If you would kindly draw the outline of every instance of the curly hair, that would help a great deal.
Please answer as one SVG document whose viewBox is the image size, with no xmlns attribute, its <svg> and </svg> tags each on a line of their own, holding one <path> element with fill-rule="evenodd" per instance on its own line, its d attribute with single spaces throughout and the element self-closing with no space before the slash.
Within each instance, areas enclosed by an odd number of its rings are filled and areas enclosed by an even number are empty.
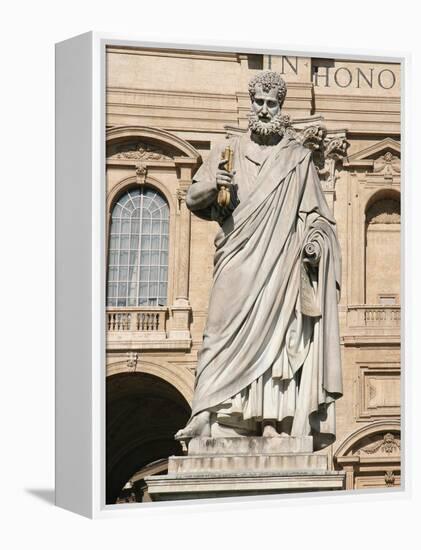
<svg viewBox="0 0 421 550">
<path fill-rule="evenodd" d="M 278 88 L 278 92 L 277 97 L 281 107 L 286 97 L 287 87 L 285 82 L 280 75 L 281 74 L 271 71 L 263 71 L 251 79 L 249 83 L 249 94 L 252 101 L 254 100 L 255 94 L 255 89 L 257 85 L 261 85 L 263 92 L 269 92 L 269 90 L 276 87 Z"/>
</svg>

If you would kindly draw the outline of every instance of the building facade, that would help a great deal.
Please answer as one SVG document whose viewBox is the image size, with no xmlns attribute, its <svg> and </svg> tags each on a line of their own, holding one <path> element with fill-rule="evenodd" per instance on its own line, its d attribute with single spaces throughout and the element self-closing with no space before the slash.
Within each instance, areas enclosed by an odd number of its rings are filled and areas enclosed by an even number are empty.
<svg viewBox="0 0 421 550">
<path fill-rule="evenodd" d="M 195 368 L 206 319 L 213 265 L 214 237 L 219 225 L 192 216 L 186 207 L 185 194 L 196 171 L 215 143 L 247 129 L 249 107 L 248 82 L 260 69 L 280 71 L 289 87 L 283 110 L 316 156 L 323 152 L 319 172 L 326 199 L 336 218 L 343 263 L 341 299 L 339 304 L 344 395 L 337 403 L 337 441 L 323 452 L 328 454 L 330 468 L 346 471 L 346 489 L 399 486 L 400 480 L 400 69 L 399 64 L 250 54 L 109 47 L 107 53 L 107 223 L 108 241 L 107 274 L 107 503 L 149 500 L 143 477 L 166 472 L 168 455 L 184 453 L 181 445 L 172 438 L 175 432 L 186 424 L 190 414 Z"/>
</svg>

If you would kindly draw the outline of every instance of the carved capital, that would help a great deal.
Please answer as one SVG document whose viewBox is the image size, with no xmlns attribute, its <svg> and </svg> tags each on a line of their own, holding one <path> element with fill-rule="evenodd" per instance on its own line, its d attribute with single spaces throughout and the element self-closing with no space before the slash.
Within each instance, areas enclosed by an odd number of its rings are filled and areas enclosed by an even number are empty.
<svg viewBox="0 0 421 550">
<path fill-rule="evenodd" d="M 334 190 L 335 188 L 337 177 L 337 168 L 338 162 L 341 162 L 346 156 L 350 143 L 343 137 L 338 137 L 334 138 L 327 138 L 324 140 L 322 153 L 324 164 L 323 168 L 318 172 L 321 179 L 323 190 Z"/>
<path fill-rule="evenodd" d="M 327 134 L 325 126 L 321 124 L 312 124 L 300 130 L 291 126 L 287 129 L 287 133 L 297 141 L 312 151 L 313 155 L 313 160 L 318 170 L 321 170 L 324 166 L 324 141 Z"/>
<path fill-rule="evenodd" d="M 313 151 L 322 151 L 324 148 L 324 143 L 327 133 L 325 126 L 321 125 L 312 125 L 303 129 L 297 137 L 298 141 L 299 141 L 306 147 Z"/>
<path fill-rule="evenodd" d="M 306 127 L 302 130 L 298 130 L 294 128 L 289 129 L 289 133 L 300 143 L 311 150 L 313 154 L 313 159 L 322 184 L 323 190 L 327 191 L 334 190 L 337 178 L 336 174 L 337 162 L 346 157 L 349 144 L 345 137 L 329 137 L 326 128 L 323 124 L 315 124 Z"/>
<path fill-rule="evenodd" d="M 347 151 L 350 145 L 346 138 L 341 137 L 334 138 L 325 140 L 325 157 L 330 159 L 341 160 L 347 155 Z"/>
</svg>

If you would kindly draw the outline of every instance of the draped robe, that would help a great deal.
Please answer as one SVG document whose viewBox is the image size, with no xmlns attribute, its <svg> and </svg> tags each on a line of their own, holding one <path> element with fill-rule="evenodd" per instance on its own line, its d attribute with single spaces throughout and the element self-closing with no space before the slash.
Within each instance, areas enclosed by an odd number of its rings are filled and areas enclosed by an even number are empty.
<svg viewBox="0 0 421 550">
<path fill-rule="evenodd" d="M 192 409 L 192 417 L 204 410 L 212 411 L 221 425 L 236 426 L 239 434 L 257 434 L 257 424 L 265 419 L 276 420 L 289 435 L 313 435 L 315 450 L 331 444 L 335 437 L 334 401 L 342 395 L 342 385 L 337 302 L 340 288 L 340 254 L 334 221 L 325 200 L 309 150 L 287 135 L 276 145 L 269 146 L 263 161 L 254 154 L 249 134 L 228 141 L 233 149 L 236 195 L 229 210 L 217 205 L 216 171 L 227 142 L 213 148 L 209 157 L 196 174 L 187 196 L 187 205 L 198 217 L 218 221 L 221 227 L 215 238 L 214 270 L 207 321 L 198 360 Z M 304 246 L 310 242 L 317 242 L 321 252 L 320 262 L 313 268 L 304 261 Z"/>
</svg>

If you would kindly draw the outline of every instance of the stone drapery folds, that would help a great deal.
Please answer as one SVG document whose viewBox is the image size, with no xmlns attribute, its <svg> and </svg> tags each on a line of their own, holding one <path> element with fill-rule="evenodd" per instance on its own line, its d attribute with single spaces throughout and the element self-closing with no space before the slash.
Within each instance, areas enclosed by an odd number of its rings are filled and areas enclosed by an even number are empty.
<svg viewBox="0 0 421 550">
<path fill-rule="evenodd" d="M 263 419 L 276 420 L 279 431 L 296 436 L 313 435 L 315 449 L 322 448 L 334 442 L 335 432 L 334 401 L 342 395 L 342 385 L 337 304 L 340 287 L 340 254 L 335 224 L 325 200 L 309 150 L 286 134 L 278 144 L 267 147 L 264 154 L 257 154 L 249 134 L 229 140 L 234 152 L 235 190 L 230 207 L 223 209 L 217 205 L 215 175 L 226 142 L 215 148 L 196 175 L 187 195 L 187 206 L 199 217 L 219 221 L 220 229 L 215 239 L 215 260 L 207 323 L 204 331 L 202 348 L 199 354 L 192 410 L 192 417 L 204 410 L 212 411 L 215 425 L 228 426 L 242 435 L 258 434 Z M 308 262 L 304 249 L 310 242 L 319 252 L 320 257 L 315 265 Z"/>
</svg>

